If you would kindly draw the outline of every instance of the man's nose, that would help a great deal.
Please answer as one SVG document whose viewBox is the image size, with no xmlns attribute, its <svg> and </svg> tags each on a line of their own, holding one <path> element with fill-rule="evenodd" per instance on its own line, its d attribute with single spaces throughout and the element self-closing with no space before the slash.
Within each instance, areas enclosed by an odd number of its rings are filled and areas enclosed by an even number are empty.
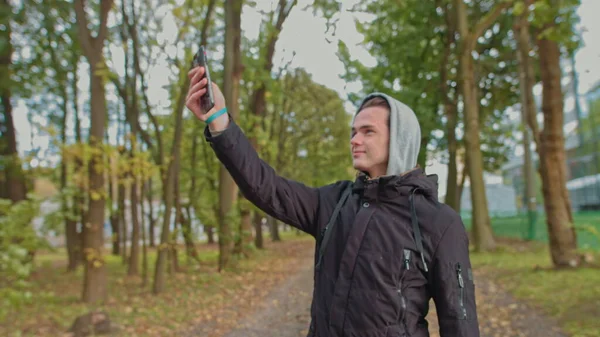
<svg viewBox="0 0 600 337">
<path fill-rule="evenodd" d="M 354 146 L 359 145 L 362 143 L 362 136 L 361 138 L 360 133 L 356 133 L 355 135 L 351 137 L 350 143 Z"/>
</svg>

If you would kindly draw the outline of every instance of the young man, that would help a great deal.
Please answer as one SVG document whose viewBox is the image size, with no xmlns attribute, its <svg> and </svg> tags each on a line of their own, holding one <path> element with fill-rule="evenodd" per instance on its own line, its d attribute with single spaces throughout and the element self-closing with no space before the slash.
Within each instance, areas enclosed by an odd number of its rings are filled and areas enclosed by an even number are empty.
<svg viewBox="0 0 600 337">
<path fill-rule="evenodd" d="M 248 200 L 272 216 L 314 236 L 317 240 L 311 325 L 308 336 L 319 337 L 368 337 L 401 336 L 424 337 L 429 335 L 426 317 L 431 297 L 435 301 L 441 337 L 479 337 L 474 287 L 468 248 L 468 238 L 460 217 L 449 207 L 437 201 L 437 182 L 434 176 L 426 176 L 416 165 L 420 144 L 420 127 L 414 112 L 404 104 L 384 94 L 375 93 L 366 97 L 353 120 L 351 145 L 354 168 L 362 172 L 354 182 L 342 181 L 327 186 L 312 188 L 280 176 L 260 158 L 240 129 L 226 112 L 224 98 L 218 87 L 213 84 L 216 106 L 205 114 L 197 103 L 207 90 L 202 68 L 193 68 L 189 74 L 191 80 L 186 105 L 201 120 L 208 123 L 204 136 Z"/>
</svg>

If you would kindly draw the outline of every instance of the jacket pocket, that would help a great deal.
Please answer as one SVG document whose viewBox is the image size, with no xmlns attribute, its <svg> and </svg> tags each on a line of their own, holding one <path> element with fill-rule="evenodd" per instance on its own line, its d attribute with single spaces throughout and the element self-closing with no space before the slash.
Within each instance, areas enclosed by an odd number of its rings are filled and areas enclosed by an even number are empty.
<svg viewBox="0 0 600 337">
<path fill-rule="evenodd" d="M 462 266 L 459 261 L 455 266 L 456 275 L 458 288 L 458 300 L 457 298 L 458 318 L 461 319 L 468 319 L 467 310 L 467 290 L 465 284 L 465 279 L 463 275 L 463 270 Z"/>
</svg>

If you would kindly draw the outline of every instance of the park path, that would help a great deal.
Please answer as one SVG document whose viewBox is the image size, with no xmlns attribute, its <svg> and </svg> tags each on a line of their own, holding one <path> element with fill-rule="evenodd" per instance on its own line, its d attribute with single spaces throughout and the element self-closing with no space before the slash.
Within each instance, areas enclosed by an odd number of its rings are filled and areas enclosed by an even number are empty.
<svg viewBox="0 0 600 337">
<path fill-rule="evenodd" d="M 195 329 L 189 336 L 250 337 L 304 337 L 307 333 L 307 327 L 310 320 L 309 313 L 312 295 L 313 280 L 312 275 L 312 257 L 307 255 L 306 259 L 302 261 L 302 265 L 279 286 L 274 289 L 265 297 L 254 311 L 241 319 L 233 329 L 215 334 L 216 324 L 205 324 L 202 329 Z M 568 337 L 558 327 L 556 323 L 529 306 L 518 301 L 483 274 L 476 271 L 476 293 L 481 337 Z M 430 328 L 431 337 L 439 337 L 435 306 L 432 301 L 430 306 L 431 311 L 428 317 Z"/>
</svg>

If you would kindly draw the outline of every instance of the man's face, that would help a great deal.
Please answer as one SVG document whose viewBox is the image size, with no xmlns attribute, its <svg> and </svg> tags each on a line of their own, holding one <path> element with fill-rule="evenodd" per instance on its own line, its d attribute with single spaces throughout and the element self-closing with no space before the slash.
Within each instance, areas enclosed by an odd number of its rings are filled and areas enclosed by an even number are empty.
<svg viewBox="0 0 600 337">
<path fill-rule="evenodd" d="M 389 117 L 389 113 L 388 109 L 378 106 L 373 106 L 361 110 L 355 118 L 352 130 L 351 146 L 353 162 L 353 167 L 358 170 L 367 172 L 371 178 L 385 175 L 387 169 L 389 150 L 389 128 L 388 123 Z"/>
</svg>

